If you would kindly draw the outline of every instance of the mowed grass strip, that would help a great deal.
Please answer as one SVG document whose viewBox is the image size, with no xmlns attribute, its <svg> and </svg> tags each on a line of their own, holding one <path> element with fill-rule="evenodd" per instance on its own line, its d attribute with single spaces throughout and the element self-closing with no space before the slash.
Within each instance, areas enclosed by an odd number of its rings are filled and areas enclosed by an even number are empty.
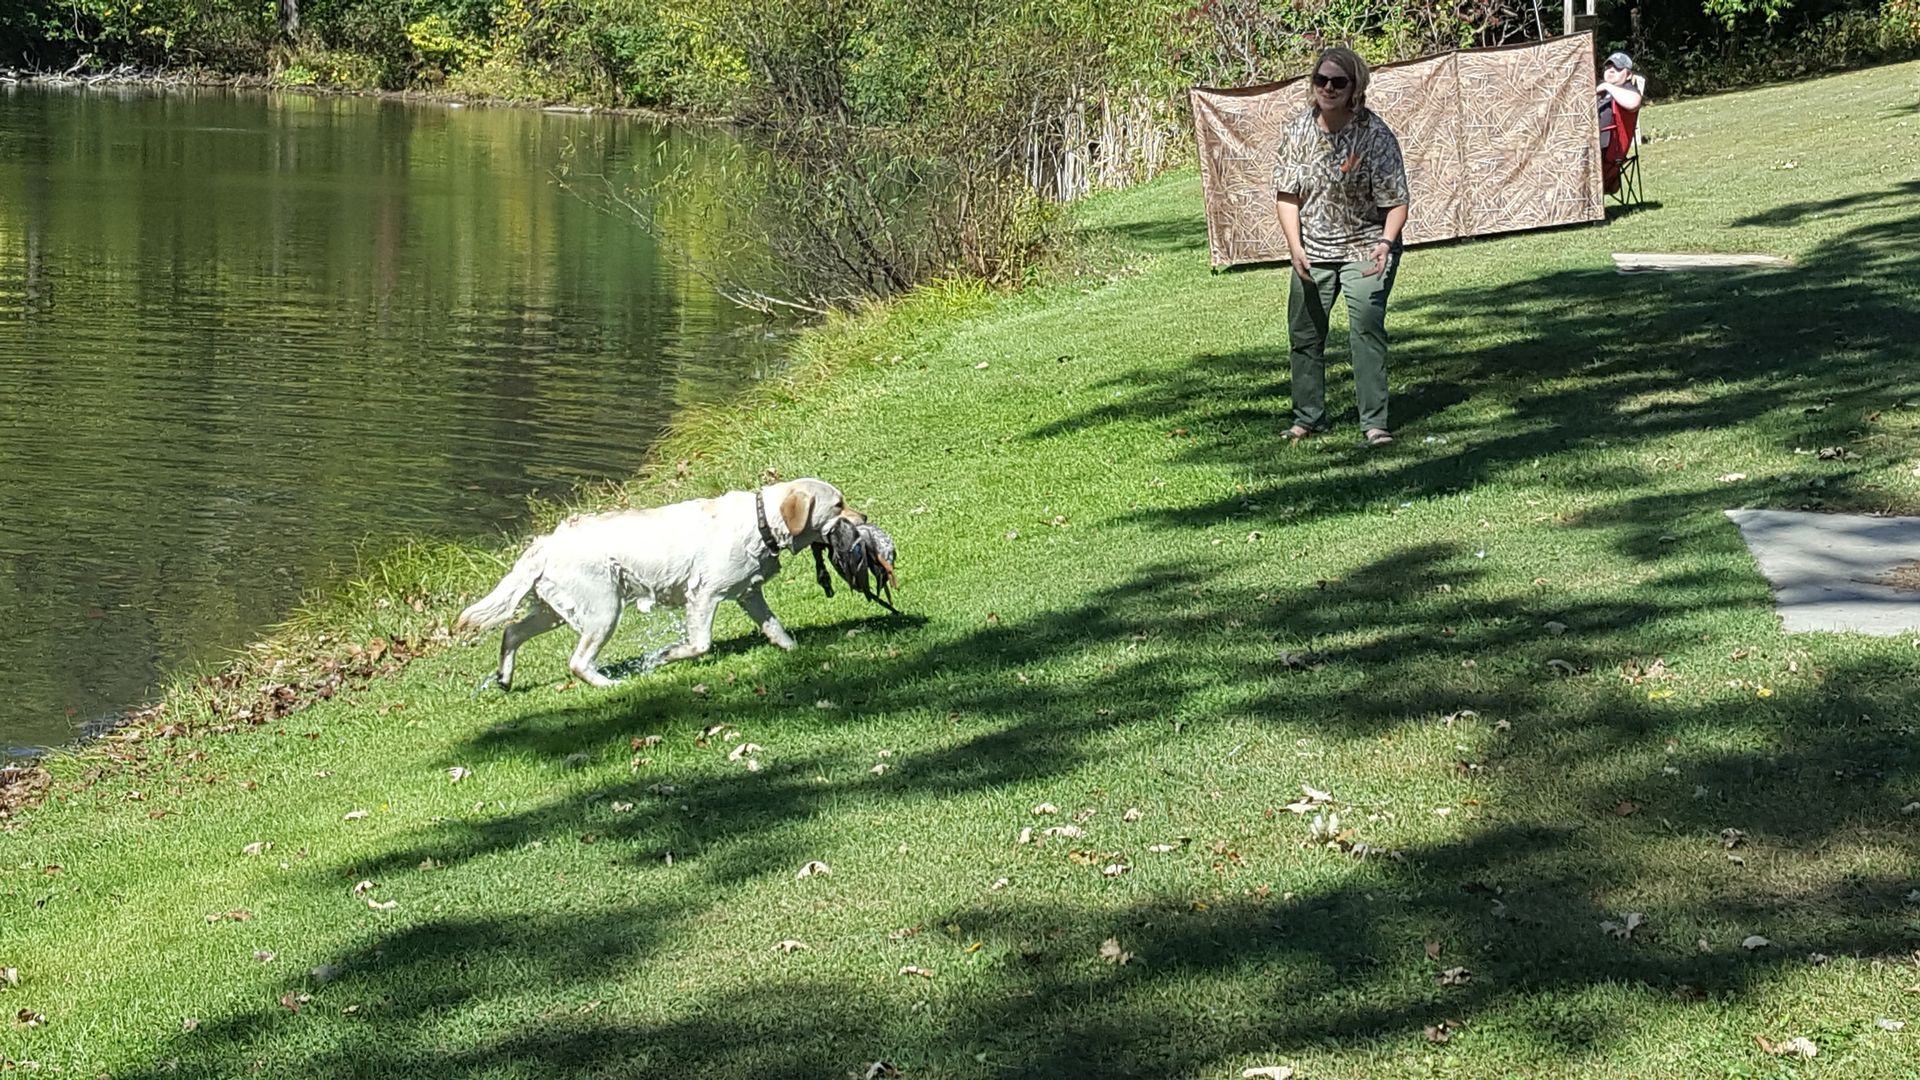
<svg viewBox="0 0 1920 1080">
<path fill-rule="evenodd" d="M 1763 582 L 1722 511 L 1739 506 L 1920 512 L 1920 64 L 1649 109 L 1648 208 L 1606 224 L 1410 251 L 1392 305 L 1395 447 L 1364 450 L 1356 429 L 1288 446 L 1282 270 L 1208 272 L 1196 176 L 1178 175 L 1083 207 L 1087 270 L 1010 297 L 950 286 L 813 335 L 792 385 L 704 418 L 661 448 L 661 470 L 606 498 L 649 504 L 753 483 L 764 471 L 831 478 L 900 543 L 902 616 L 817 589 L 802 558 L 769 591 L 801 648 L 779 654 L 736 611 L 722 612 L 716 654 L 599 692 L 564 682 L 565 632 L 526 649 L 516 693 L 472 696 L 497 643 L 448 647 L 292 715 L 218 735 L 187 685 L 143 739 L 57 761 L 55 796 L 0 836 L 0 1054 L 83 1075 L 860 1076 L 884 1060 L 909 1077 L 1228 1076 L 1273 1063 L 1321 1076 L 1920 1075 L 1920 898 L 1914 640 L 1781 634 Z M 415 545 L 261 653 L 431 633 L 503 569 L 493 554 Z M 1736 251 L 1788 256 L 1791 270 L 1621 277 L 1613 251 Z M 662 616 L 631 618 L 606 657 L 634 656 L 673 632 Z"/>
</svg>

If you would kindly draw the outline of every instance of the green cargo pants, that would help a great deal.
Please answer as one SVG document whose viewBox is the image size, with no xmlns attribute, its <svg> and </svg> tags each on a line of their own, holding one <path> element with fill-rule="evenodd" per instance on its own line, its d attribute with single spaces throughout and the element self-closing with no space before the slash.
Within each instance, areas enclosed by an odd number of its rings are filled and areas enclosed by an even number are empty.
<svg viewBox="0 0 1920 1080">
<path fill-rule="evenodd" d="M 1349 318 L 1349 337 L 1361 429 L 1388 428 L 1388 398 L 1386 362 L 1388 339 L 1385 324 L 1387 302 L 1400 260 L 1400 253 L 1395 251 L 1381 275 L 1365 276 L 1366 262 L 1312 263 L 1313 282 L 1309 284 L 1289 268 L 1287 272 L 1291 283 L 1288 306 L 1292 398 L 1295 424 L 1311 431 L 1326 431 L 1324 349 L 1328 334 L 1329 313 L 1338 294 L 1345 293 Z"/>
</svg>

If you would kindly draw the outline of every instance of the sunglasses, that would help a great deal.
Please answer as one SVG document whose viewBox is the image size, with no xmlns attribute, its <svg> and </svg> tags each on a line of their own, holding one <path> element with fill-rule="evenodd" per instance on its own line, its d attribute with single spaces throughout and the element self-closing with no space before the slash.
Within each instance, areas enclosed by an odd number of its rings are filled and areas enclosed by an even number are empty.
<svg viewBox="0 0 1920 1080">
<path fill-rule="evenodd" d="M 1329 87 L 1337 91 L 1347 89 L 1353 81 L 1346 75 L 1329 76 L 1316 72 L 1312 77 L 1312 84 L 1316 87 Z"/>
</svg>

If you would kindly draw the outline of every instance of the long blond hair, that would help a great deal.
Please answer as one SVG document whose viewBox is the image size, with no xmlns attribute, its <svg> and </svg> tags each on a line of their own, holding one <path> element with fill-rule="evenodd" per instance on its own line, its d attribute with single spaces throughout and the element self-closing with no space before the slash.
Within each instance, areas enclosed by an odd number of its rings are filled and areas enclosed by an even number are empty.
<svg viewBox="0 0 1920 1080">
<path fill-rule="evenodd" d="M 1342 70 L 1352 81 L 1350 104 L 1356 114 L 1366 111 L 1366 92 L 1370 78 L 1369 68 L 1365 60 L 1355 51 L 1343 46 L 1332 46 L 1322 50 L 1315 62 L 1312 71 L 1316 75 L 1322 66 L 1330 61 Z"/>
</svg>

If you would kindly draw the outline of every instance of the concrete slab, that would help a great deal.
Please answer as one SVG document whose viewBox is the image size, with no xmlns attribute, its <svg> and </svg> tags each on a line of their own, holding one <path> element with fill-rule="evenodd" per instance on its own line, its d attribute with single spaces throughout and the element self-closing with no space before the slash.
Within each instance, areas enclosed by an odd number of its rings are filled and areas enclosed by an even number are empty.
<svg viewBox="0 0 1920 1080">
<path fill-rule="evenodd" d="M 1618 273 L 1671 272 L 1679 271 L 1718 270 L 1780 269 L 1792 268 L 1793 263 L 1784 257 L 1762 254 L 1714 253 L 1614 253 L 1612 257 Z"/>
<path fill-rule="evenodd" d="M 1787 632 L 1850 631 L 1883 636 L 1898 636 L 1920 630 L 1920 518 L 1828 514 L 1771 510 L 1744 509 L 1727 511 L 1774 590 L 1776 607 Z"/>
</svg>

